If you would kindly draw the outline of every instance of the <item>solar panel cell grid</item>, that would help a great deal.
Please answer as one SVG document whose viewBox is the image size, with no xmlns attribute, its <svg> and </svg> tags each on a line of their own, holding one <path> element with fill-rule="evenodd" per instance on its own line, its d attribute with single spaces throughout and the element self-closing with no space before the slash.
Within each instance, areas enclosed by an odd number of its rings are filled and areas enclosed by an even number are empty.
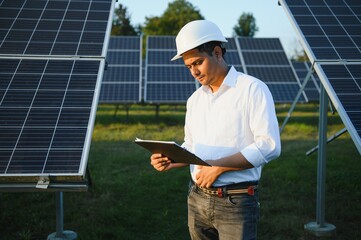
<svg viewBox="0 0 361 240">
<path fill-rule="evenodd" d="M 134 65 L 139 65 L 140 60 L 139 51 L 138 49 L 138 51 L 128 52 L 125 51 L 123 52 L 108 51 L 107 57 L 108 61 L 108 63 L 114 65 L 114 64 L 127 65 L 136 64 Z"/>
<path fill-rule="evenodd" d="M 247 67 L 248 73 L 253 76 L 257 76 L 260 79 L 266 83 L 275 82 L 281 83 L 290 82 L 297 84 L 298 83 L 294 81 L 294 74 L 291 68 L 287 67 L 277 67 L 279 68 L 271 67 Z"/>
<path fill-rule="evenodd" d="M 57 172 L 68 173 L 78 173 L 81 160 L 81 153 L 70 156 L 75 163 L 70 165 L 64 158 L 57 162 L 52 156 L 56 156 L 65 152 L 74 151 L 82 153 L 88 126 L 90 112 L 92 107 L 94 95 L 94 89 L 100 64 L 99 60 L 26 60 L 0 59 L 0 79 L 3 75 L 12 76 L 6 84 L 1 84 L 0 89 L 2 93 L 0 101 L 0 156 L 0 174 L 39 174 L 51 171 L 51 167 L 46 166 L 50 163 L 57 166 Z M 42 83 L 45 78 L 47 83 Z M 81 82 L 82 88 L 78 88 Z"/>
<path fill-rule="evenodd" d="M 15 2 L 16 4 L 6 1 L 0 2 L 0 35 L 0 54 L 59 55 L 101 55 L 103 48 L 104 37 L 108 22 L 111 0 L 105 1 L 77 1 L 73 0 L 61 1 L 37 1 L 23 0 Z"/>
<path fill-rule="evenodd" d="M 361 94 L 361 80 L 360 78 L 356 79 L 357 73 L 358 72 L 352 72 L 353 69 L 349 69 L 349 67 L 345 65 L 324 65 L 323 68 L 327 75 L 329 80 L 331 83 L 335 91 L 338 95 L 341 94 L 354 94 L 356 95 Z M 353 74 L 354 76 L 351 75 L 351 71 Z M 357 71 L 359 71 L 358 68 Z"/>
<path fill-rule="evenodd" d="M 286 1 L 291 13 L 302 32 L 302 36 L 311 47 L 312 53 L 308 53 L 312 56 L 312 60 L 323 60 L 342 59 L 361 60 L 361 55 L 360 40 L 361 30 L 360 26 L 361 22 L 361 12 L 357 10 L 361 8 L 361 3 L 354 1 L 350 1 L 348 6 L 344 1 Z"/>
<path fill-rule="evenodd" d="M 249 38 L 246 37 L 242 38 L 238 38 L 240 46 L 243 51 L 252 50 L 276 50 L 283 51 L 283 48 L 279 40 L 278 39 L 266 38 Z"/>
<path fill-rule="evenodd" d="M 176 51 L 174 50 L 171 50 L 167 51 L 149 51 L 147 52 L 147 56 L 148 64 L 155 64 L 174 65 L 184 65 L 182 62 L 178 61 L 172 61 L 171 63 L 170 59 L 176 54 Z"/>
<path fill-rule="evenodd" d="M 140 97 L 139 94 L 139 82 L 135 82 L 137 83 L 126 83 L 122 84 L 116 83 L 111 84 L 107 83 L 103 83 L 101 92 L 100 97 L 104 103 L 121 102 L 139 102 Z"/>
<path fill-rule="evenodd" d="M 268 84 L 268 86 L 273 97 L 275 102 L 281 103 L 284 102 L 290 102 L 290 99 L 295 99 L 295 95 L 299 90 L 300 88 L 298 84 L 290 83 L 288 84 Z"/>
<path fill-rule="evenodd" d="M 243 52 L 244 59 L 246 65 L 282 65 L 289 66 L 289 63 L 287 58 L 286 57 L 284 52 Z"/>
<path fill-rule="evenodd" d="M 130 82 L 139 84 L 140 79 L 139 78 L 139 66 L 130 66 L 128 67 L 117 66 L 113 67 L 108 67 L 108 68 L 105 72 L 103 78 L 103 82 L 110 83 L 116 83 L 114 82 L 123 83 L 128 83 Z"/>
<path fill-rule="evenodd" d="M 150 49 L 164 49 L 173 50 L 173 52 L 176 48 L 175 41 L 175 37 L 173 36 L 149 36 L 148 38 L 147 47 Z"/>
<path fill-rule="evenodd" d="M 108 51 L 119 50 L 135 50 L 139 51 L 140 47 L 140 40 L 138 36 L 112 36 L 110 41 L 109 44 Z"/>
<path fill-rule="evenodd" d="M 177 82 L 194 83 L 195 81 L 194 79 L 187 68 L 183 66 L 165 67 L 148 66 L 147 71 L 148 82 L 162 82 L 166 83 Z"/>
<path fill-rule="evenodd" d="M 112 36 L 109 42 L 109 46 L 107 55 L 108 65 L 107 70 L 104 72 L 102 86 L 99 101 L 103 103 L 132 103 L 141 101 L 140 89 L 141 87 L 141 75 L 140 71 L 141 67 L 141 36 Z"/>
<path fill-rule="evenodd" d="M 164 84 L 166 83 L 159 84 L 155 84 L 151 83 L 153 84 L 148 84 L 146 89 L 147 99 L 151 102 L 156 102 L 181 103 L 185 101 L 185 99 L 188 99 L 191 94 L 196 90 L 196 86 L 195 83 L 184 83 L 182 84 L 178 83 L 174 83 Z"/>
<path fill-rule="evenodd" d="M 274 95 L 275 102 L 292 102 L 296 96 L 301 85 L 284 51 L 279 39 L 275 38 L 239 38 L 238 39 L 240 50 L 245 66 L 245 71 L 249 74 L 263 81 L 268 85 L 273 84 L 269 88 Z M 304 94 L 302 94 L 299 100 L 302 101 L 307 101 Z"/>
<path fill-rule="evenodd" d="M 233 65 L 242 65 L 239 55 L 239 53 L 234 51 L 227 51 L 224 57 L 227 63 Z"/>
</svg>

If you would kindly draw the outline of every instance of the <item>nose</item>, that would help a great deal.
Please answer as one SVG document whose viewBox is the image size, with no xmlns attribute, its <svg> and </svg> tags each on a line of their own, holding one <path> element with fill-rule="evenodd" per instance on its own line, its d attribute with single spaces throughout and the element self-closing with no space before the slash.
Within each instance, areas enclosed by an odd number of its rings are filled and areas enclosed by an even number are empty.
<svg viewBox="0 0 361 240">
<path fill-rule="evenodd" d="M 198 68 L 193 66 L 190 71 L 191 71 L 191 74 L 196 77 L 197 76 L 201 75 L 200 74 L 200 72 Z"/>
</svg>

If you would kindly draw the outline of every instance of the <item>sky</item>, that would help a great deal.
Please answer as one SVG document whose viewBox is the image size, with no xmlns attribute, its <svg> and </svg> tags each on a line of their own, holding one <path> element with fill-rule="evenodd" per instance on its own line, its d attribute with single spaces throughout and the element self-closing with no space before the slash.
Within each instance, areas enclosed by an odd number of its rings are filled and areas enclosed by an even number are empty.
<svg viewBox="0 0 361 240">
<path fill-rule="evenodd" d="M 223 1 L 215 0 L 188 0 L 193 6 L 197 8 L 204 17 L 204 18 L 213 22 L 219 26 L 225 37 L 232 37 L 233 29 L 242 13 L 252 13 L 256 20 L 256 24 L 259 29 L 255 36 L 256 37 L 275 37 L 280 39 L 288 57 L 291 57 L 297 49 L 299 52 L 302 48 L 298 40 L 296 33 L 291 24 L 282 7 L 278 5 L 278 0 L 227 0 Z M 118 0 L 118 2 L 125 6 L 130 17 L 131 22 L 133 26 L 139 24 L 144 24 L 145 20 L 145 17 L 150 17 L 161 16 L 167 8 L 171 0 Z"/>
</svg>

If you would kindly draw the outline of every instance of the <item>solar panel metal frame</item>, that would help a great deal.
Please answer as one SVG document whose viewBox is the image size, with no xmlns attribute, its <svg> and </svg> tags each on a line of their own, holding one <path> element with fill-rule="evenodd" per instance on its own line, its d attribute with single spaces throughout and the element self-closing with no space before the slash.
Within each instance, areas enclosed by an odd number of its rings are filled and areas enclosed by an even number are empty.
<svg viewBox="0 0 361 240">
<path fill-rule="evenodd" d="M 108 61 L 107 67 L 107 71 L 112 68 L 121 70 L 121 69 L 129 67 L 138 67 L 138 82 L 120 81 L 111 81 L 107 78 L 107 74 L 105 73 L 102 83 L 102 88 L 112 86 L 117 87 L 121 86 L 125 87 L 124 91 L 129 92 L 127 85 L 138 85 L 138 96 L 130 99 L 122 99 L 110 94 L 111 96 L 107 95 L 104 88 L 101 90 L 99 102 L 102 103 L 109 103 L 114 104 L 125 103 L 125 104 L 141 102 L 142 98 L 142 42 L 143 36 L 110 36 L 110 42 L 115 41 L 118 39 L 130 39 L 134 38 L 134 39 L 139 41 L 139 49 L 135 49 L 125 48 L 118 49 L 108 48 L 108 53 L 112 52 L 120 54 L 126 52 L 131 52 L 135 53 L 139 52 L 139 60 L 138 64 L 119 64 Z"/>
<path fill-rule="evenodd" d="M 301 44 L 306 52 L 317 74 L 329 97 L 334 105 L 347 129 L 359 152 L 361 155 L 361 139 L 360 134 L 357 133 L 357 130 L 350 120 L 350 117 L 345 110 L 332 85 L 329 81 L 325 73 L 324 74 L 323 66 L 332 65 L 343 65 L 354 64 L 361 65 L 361 59 L 355 58 L 350 59 L 332 58 L 317 58 L 315 54 L 306 37 L 301 29 L 290 8 L 287 2 L 289 0 L 279 0 L 280 4 L 283 8 L 286 13 L 300 40 Z M 356 51 L 358 51 L 360 57 L 361 46 L 356 44 L 354 40 L 351 41 L 356 45 Z M 325 4 L 325 2 L 318 2 L 314 4 Z M 338 55 L 338 53 L 335 46 L 332 45 Z M 345 2 L 338 2 L 338 4 L 345 4 Z M 337 15 L 332 12 L 336 19 Z M 321 29 L 322 24 L 318 23 Z M 326 33 L 324 32 L 325 37 L 328 37 Z M 309 8 L 304 1 L 302 2 Z M 356 15 L 356 19 L 360 20 Z M 348 34 L 347 37 L 351 37 Z M 360 112 L 361 110 L 361 104 L 360 106 Z M 339 23 L 341 26 L 343 25 Z"/>
<path fill-rule="evenodd" d="M 319 87 L 320 82 L 318 77 L 316 73 L 315 73 L 310 76 L 311 79 L 308 82 L 304 90 L 306 94 L 309 101 L 319 101 L 320 85 Z M 303 82 L 309 71 L 313 71 L 310 66 L 310 63 L 305 61 L 292 61 L 293 68 L 295 69 L 297 75 L 300 82 Z M 297 66 L 295 66 L 300 64 L 301 68 Z M 313 94 L 316 92 L 318 94 Z M 313 95 L 318 95 L 316 96 Z"/>
<path fill-rule="evenodd" d="M 16 60 L 33 59 L 34 61 L 41 60 L 46 60 L 50 61 L 54 60 L 73 61 L 92 61 L 99 62 L 99 66 L 96 83 L 92 97 L 92 101 L 90 113 L 88 116 L 88 123 L 86 129 L 86 133 L 82 149 L 82 154 L 79 165 L 79 171 L 76 173 L 55 173 L 51 172 L 46 174 L 42 173 L 26 174 L 0 174 L 0 191 L 86 191 L 88 187 L 87 170 L 87 165 L 93 129 L 98 101 L 100 92 L 101 80 L 103 76 L 105 64 L 105 58 L 107 51 L 109 39 L 112 23 L 112 19 L 115 6 L 115 0 L 109 0 L 110 5 L 103 43 L 103 47 L 100 55 L 81 56 L 79 55 L 48 55 L 4 54 L 0 54 L 0 59 L 18 59 Z M 43 181 L 47 183 L 42 186 Z"/>
</svg>

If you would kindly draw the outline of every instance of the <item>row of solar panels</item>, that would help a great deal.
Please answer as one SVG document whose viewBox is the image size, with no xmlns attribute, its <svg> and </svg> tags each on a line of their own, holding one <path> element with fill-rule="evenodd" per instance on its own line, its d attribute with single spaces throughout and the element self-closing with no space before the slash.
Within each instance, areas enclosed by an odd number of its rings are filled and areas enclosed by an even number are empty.
<svg viewBox="0 0 361 240">
<path fill-rule="evenodd" d="M 129 37 L 123 36 L 111 36 L 107 58 L 107 69 L 104 74 L 100 99 L 100 103 L 134 103 L 142 101 L 152 103 L 184 103 L 187 99 L 199 86 L 198 82 L 193 78 L 181 60 L 171 62 L 170 60 L 176 53 L 175 36 L 147 36 L 147 43 L 146 60 L 142 65 L 142 38 L 138 36 Z M 238 70 L 256 77 L 265 82 L 270 89 L 276 102 L 292 102 L 300 89 L 302 79 L 298 78 L 293 66 L 287 57 L 278 38 L 248 38 L 236 37 L 228 38 L 227 51 L 225 57 L 227 62 Z M 300 99 L 301 102 L 314 101 L 318 99 L 316 82 L 310 81 Z"/>
<path fill-rule="evenodd" d="M 110 41 L 108 50 L 108 42 L 115 2 L 114 0 L 91 0 L 87 1 L 69 0 L 0 0 L 0 187 L 7 187 L 8 181 L 19 181 L 33 184 L 41 177 L 46 176 L 50 178 L 50 185 L 61 181 L 61 186 L 84 181 L 92 131 L 99 95 L 101 102 L 145 101 L 150 102 L 184 102 L 198 85 L 181 62 L 168 61 L 175 53 L 174 37 L 148 37 L 145 65 L 141 63 L 141 39 L 133 40 L 127 38 Z M 336 1 L 280 0 L 297 32 L 316 72 L 361 153 L 361 36 L 361 3 L 357 0 Z M 276 102 L 292 102 L 301 85 L 278 39 L 258 39 L 230 38 L 228 46 L 227 61 L 241 71 L 257 77 L 266 82 L 272 92 Z M 302 96 L 301 101 L 309 101 L 312 94 L 307 93 Z M 108 65 L 103 78 L 106 54 Z M 313 89 L 317 95 L 317 85 Z"/>
<path fill-rule="evenodd" d="M 120 102 L 125 100 L 157 102 L 184 102 L 198 85 L 181 62 L 172 62 L 168 61 L 175 53 L 174 37 L 148 37 L 145 67 L 141 65 L 141 37 L 130 38 L 124 37 L 112 38 L 108 46 L 112 15 L 115 4 L 115 0 L 93 0 L 89 1 L 69 0 L 46 0 L 42 1 L 24 0 L 0 0 L 0 184 L 0 188 L 10 186 L 5 183 L 19 180 L 33 184 L 41 177 L 50 177 L 50 184 L 59 183 L 80 183 L 84 181 L 93 127 L 99 96 L 101 100 Z M 292 101 L 300 85 L 278 39 L 236 39 L 229 39 L 227 60 L 241 71 L 258 76 L 268 84 L 277 101 Z M 103 78 L 106 54 L 108 65 Z M 143 74 L 145 81 L 141 81 Z"/>
</svg>

